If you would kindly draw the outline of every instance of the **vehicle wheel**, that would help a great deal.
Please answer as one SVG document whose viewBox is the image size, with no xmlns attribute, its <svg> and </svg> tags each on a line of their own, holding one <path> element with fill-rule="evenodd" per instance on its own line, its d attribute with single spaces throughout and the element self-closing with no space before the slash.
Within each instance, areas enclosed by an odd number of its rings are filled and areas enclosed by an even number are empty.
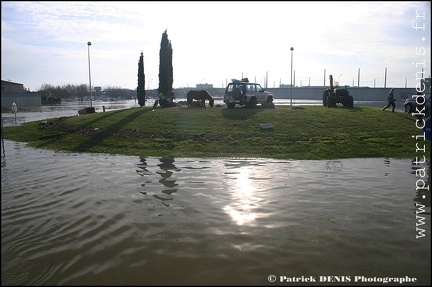
<svg viewBox="0 0 432 287">
<path fill-rule="evenodd" d="M 326 105 L 328 108 L 333 107 L 333 99 L 329 96 L 327 96 L 326 99 Z"/>
<path fill-rule="evenodd" d="M 234 88 L 232 92 L 232 97 L 236 100 L 241 100 L 243 96 L 243 94 L 241 90 L 242 89 L 236 88 Z"/>
<path fill-rule="evenodd" d="M 347 103 L 347 107 L 348 107 L 352 108 L 353 106 L 353 98 L 354 97 L 350 96 L 349 95 Z"/>
<path fill-rule="evenodd" d="M 412 109 L 410 104 L 405 105 L 405 109 L 404 107 L 405 113 L 411 113 L 412 111 L 411 112 Z"/>
<path fill-rule="evenodd" d="M 250 104 L 250 108 L 254 109 L 255 108 L 257 107 L 257 100 L 254 96 L 252 99 L 251 97 Z"/>
<path fill-rule="evenodd" d="M 235 106 L 235 104 L 227 104 L 227 107 L 230 108 L 234 108 Z"/>
<path fill-rule="evenodd" d="M 266 101 L 266 103 L 272 103 L 273 101 L 273 97 L 271 96 L 269 96 Z"/>
</svg>

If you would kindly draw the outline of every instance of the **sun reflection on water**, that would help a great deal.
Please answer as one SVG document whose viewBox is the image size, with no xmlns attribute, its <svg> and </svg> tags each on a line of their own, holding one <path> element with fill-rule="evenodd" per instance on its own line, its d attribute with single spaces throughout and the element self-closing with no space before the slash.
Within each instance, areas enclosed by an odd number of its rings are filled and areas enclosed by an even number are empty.
<svg viewBox="0 0 432 287">
<path fill-rule="evenodd" d="M 223 208 L 231 217 L 233 221 L 240 225 L 244 225 L 249 224 L 255 221 L 256 215 L 254 211 L 255 206 L 257 201 L 255 197 L 254 197 L 256 189 L 253 184 L 253 181 L 250 176 L 250 167 L 242 167 L 237 175 L 238 175 L 232 188 L 233 195 L 233 199 L 231 204 Z"/>
</svg>

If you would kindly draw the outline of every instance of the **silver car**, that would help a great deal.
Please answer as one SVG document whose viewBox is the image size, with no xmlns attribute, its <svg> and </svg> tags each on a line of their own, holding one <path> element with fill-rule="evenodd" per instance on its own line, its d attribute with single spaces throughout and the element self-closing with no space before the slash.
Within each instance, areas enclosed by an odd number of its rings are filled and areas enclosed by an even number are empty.
<svg viewBox="0 0 432 287">
<path fill-rule="evenodd" d="M 224 95 L 224 102 L 228 108 L 234 108 L 236 104 L 245 105 L 251 108 L 255 108 L 258 104 L 269 103 L 273 103 L 273 94 L 263 89 L 260 84 L 248 82 L 246 78 L 241 80 L 232 80 L 232 82 L 227 85 Z"/>
<path fill-rule="evenodd" d="M 407 113 L 412 113 L 416 112 L 417 103 L 416 102 L 416 97 L 414 96 L 415 97 L 410 97 L 406 99 L 403 105 L 404 105 L 404 111 Z M 426 93 L 424 97 L 425 97 L 425 111 L 426 117 L 429 117 L 430 116 L 431 106 L 431 93 Z"/>
</svg>

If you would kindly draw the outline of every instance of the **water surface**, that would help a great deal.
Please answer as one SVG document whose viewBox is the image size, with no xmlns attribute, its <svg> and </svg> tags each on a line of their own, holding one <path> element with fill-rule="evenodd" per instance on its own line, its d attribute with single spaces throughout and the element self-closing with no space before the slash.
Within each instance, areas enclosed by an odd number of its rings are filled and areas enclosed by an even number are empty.
<svg viewBox="0 0 432 287">
<path fill-rule="evenodd" d="M 281 278 L 316 278 L 318 286 L 321 276 L 336 276 L 354 281 L 354 275 L 368 278 L 405 277 L 415 278 L 419 286 L 430 285 L 430 191 L 415 190 L 420 176 L 416 172 L 421 168 L 425 169 L 424 181 L 430 185 L 430 165 L 414 165 L 411 159 L 374 158 L 319 161 L 298 161 L 257 158 L 218 158 L 214 159 L 155 157 L 134 157 L 114 155 L 79 153 L 60 153 L 26 147 L 24 143 L 2 141 L 1 166 L 1 271 L 2 285 L 282 285 L 297 283 L 280 283 Z M 80 105 L 66 103 L 58 106 L 47 106 L 36 112 L 17 112 L 17 123 L 13 114 L 2 114 L 5 126 L 43 119 L 76 115 Z M 134 101 L 106 103 L 94 101 L 96 111 L 130 108 L 137 106 Z M 321 105 L 320 101 L 295 101 L 295 105 Z M 269 275 L 276 275 L 277 283 L 268 282 Z M 286 98 L 276 104 L 288 104 Z"/>
<path fill-rule="evenodd" d="M 297 161 L 256 158 L 249 159 L 223 158 L 215 159 L 123 156 L 79 153 L 59 153 L 26 147 L 23 143 L 5 141 L 1 174 L 2 285 L 278 285 L 287 283 L 269 283 L 268 276 L 318 276 L 415 277 L 418 285 L 430 284 L 430 197 L 416 191 L 416 167 L 410 159 L 400 160 L 387 158 L 316 161 Z M 418 211 L 424 223 L 420 225 L 416 215 Z M 427 165 L 427 180 L 430 184 L 430 169 Z M 418 227 L 424 230 L 424 236 L 419 237 Z M 420 211 L 418 204 L 425 205 Z"/>
</svg>

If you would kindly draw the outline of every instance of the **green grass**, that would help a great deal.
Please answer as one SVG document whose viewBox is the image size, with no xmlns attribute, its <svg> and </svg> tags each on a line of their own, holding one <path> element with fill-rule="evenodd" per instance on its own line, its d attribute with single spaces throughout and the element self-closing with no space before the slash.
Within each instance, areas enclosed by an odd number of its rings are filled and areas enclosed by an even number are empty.
<svg viewBox="0 0 432 287">
<path fill-rule="evenodd" d="M 153 111 L 151 107 L 134 108 L 56 119 L 26 123 L 20 126 L 4 127 L 4 137 L 11 140 L 25 142 L 34 147 L 60 151 L 85 152 L 146 156 L 199 157 L 257 157 L 287 159 L 319 159 L 386 157 L 393 158 L 414 158 L 419 155 L 416 151 L 416 143 L 426 144 L 427 151 L 424 155 L 430 157 L 430 143 L 415 140 L 411 135 L 418 135 L 423 132 L 415 126 L 415 117 L 405 113 L 385 111 L 374 107 L 328 108 L 320 106 L 278 106 L 274 109 L 236 107 L 232 110 L 225 107 L 199 109 L 176 108 L 157 108 Z M 271 123 L 274 129 L 261 129 L 260 123 Z"/>
</svg>

